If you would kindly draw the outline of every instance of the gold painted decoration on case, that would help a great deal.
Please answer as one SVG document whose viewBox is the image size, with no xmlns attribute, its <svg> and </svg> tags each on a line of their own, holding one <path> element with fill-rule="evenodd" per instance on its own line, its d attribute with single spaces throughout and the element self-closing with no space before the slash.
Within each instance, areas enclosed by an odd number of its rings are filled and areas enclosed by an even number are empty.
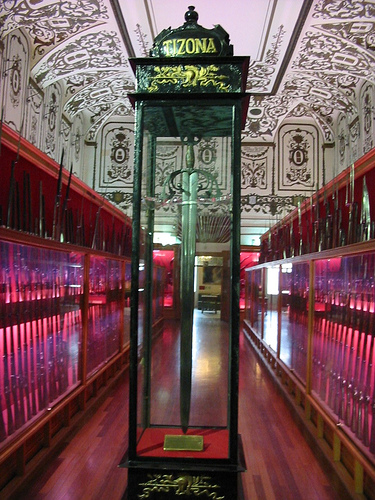
<svg viewBox="0 0 375 500">
<path fill-rule="evenodd" d="M 150 92 L 158 92 L 161 85 L 171 84 L 175 85 L 179 84 L 183 87 L 206 87 L 210 85 L 216 87 L 220 90 L 226 92 L 230 91 L 230 84 L 226 85 L 225 80 L 228 80 L 228 76 L 218 74 L 219 67 L 212 65 L 205 67 L 199 67 L 191 65 L 181 66 L 168 66 L 156 67 L 154 68 L 156 76 L 150 78 L 150 83 L 147 90 Z"/>
<path fill-rule="evenodd" d="M 200 497 L 205 494 L 204 498 L 215 500 L 225 500 L 225 496 L 219 495 L 217 490 L 219 490 L 220 486 L 216 484 L 210 484 L 212 478 L 208 476 L 198 476 L 182 475 L 175 477 L 171 474 L 155 474 L 147 476 L 151 479 L 144 483 L 139 483 L 139 486 L 143 486 L 143 493 L 137 495 L 140 500 L 153 498 L 152 493 L 168 493 L 174 491 L 175 496 L 179 496 L 183 495 L 195 497 Z"/>
</svg>

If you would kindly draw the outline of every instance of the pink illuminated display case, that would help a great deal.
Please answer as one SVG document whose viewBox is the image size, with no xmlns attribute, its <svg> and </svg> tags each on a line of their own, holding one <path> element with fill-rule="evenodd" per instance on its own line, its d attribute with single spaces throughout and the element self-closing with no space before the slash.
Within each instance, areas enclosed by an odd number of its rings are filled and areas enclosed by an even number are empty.
<svg viewBox="0 0 375 500">
<path fill-rule="evenodd" d="M 246 298 L 245 329 L 257 337 L 260 346 L 264 345 L 273 352 L 273 356 L 287 368 L 317 403 L 329 413 L 333 422 L 337 423 L 342 431 L 374 462 L 375 446 L 375 286 L 374 278 L 375 266 L 375 243 L 371 242 L 352 249 L 348 247 L 334 253 L 314 255 L 259 265 L 246 270 Z"/>
<path fill-rule="evenodd" d="M 4 446 L 21 432 L 35 423 L 37 418 L 44 415 L 96 373 L 129 343 L 129 332 L 130 300 L 126 297 L 130 291 L 130 263 L 123 259 L 101 255 L 89 255 L 77 248 L 69 250 L 61 244 L 51 245 L 48 241 L 38 240 L 37 244 L 19 243 L 0 239 L 1 276 L 0 353 L 1 357 L 0 372 L 0 446 Z"/>
</svg>

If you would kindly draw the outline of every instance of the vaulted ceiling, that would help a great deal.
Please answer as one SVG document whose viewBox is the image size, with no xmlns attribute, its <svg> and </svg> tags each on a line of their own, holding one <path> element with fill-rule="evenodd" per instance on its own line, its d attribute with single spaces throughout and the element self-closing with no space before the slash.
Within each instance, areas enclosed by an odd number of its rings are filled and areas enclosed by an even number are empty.
<svg viewBox="0 0 375 500">
<path fill-rule="evenodd" d="M 356 94 L 365 81 L 375 84 L 375 3 L 371 1 L 309 0 L 196 0 L 194 4 L 199 16 L 198 23 L 208 28 L 219 23 L 229 34 L 235 55 L 249 55 L 251 60 L 246 89 L 252 95 L 243 137 L 255 142 L 272 141 L 282 120 L 288 117 L 313 119 L 318 126 L 326 143 L 334 142 L 335 133 L 335 119 L 338 113 L 346 113 L 349 122 L 358 115 Z M 31 47 L 30 74 L 40 87 L 45 88 L 55 82 L 60 82 L 64 91 L 63 113 L 71 120 L 79 113 L 84 115 L 86 124 L 85 139 L 93 140 L 101 126 L 113 115 L 132 113 L 126 94 L 134 91 L 134 76 L 127 58 L 148 56 L 155 36 L 164 29 L 183 25 L 188 3 L 179 0 L 3 0 L 0 9 L 0 28 L 3 37 L 20 26 L 28 35 Z"/>
</svg>

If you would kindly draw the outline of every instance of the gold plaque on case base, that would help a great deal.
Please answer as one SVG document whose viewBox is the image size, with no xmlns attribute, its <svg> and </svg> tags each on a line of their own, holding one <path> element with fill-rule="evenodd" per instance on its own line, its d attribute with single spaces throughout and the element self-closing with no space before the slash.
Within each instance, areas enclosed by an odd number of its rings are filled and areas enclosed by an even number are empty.
<svg viewBox="0 0 375 500">
<path fill-rule="evenodd" d="M 165 435 L 164 442 L 163 451 L 203 451 L 203 436 L 187 435 Z"/>
</svg>

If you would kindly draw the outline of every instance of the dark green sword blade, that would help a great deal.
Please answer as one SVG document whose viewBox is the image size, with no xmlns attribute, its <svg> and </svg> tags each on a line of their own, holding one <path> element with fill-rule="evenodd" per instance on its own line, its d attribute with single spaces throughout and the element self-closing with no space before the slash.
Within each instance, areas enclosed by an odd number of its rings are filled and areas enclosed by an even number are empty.
<svg viewBox="0 0 375 500">
<path fill-rule="evenodd" d="M 182 231 L 181 254 L 181 276 L 180 280 L 181 314 L 180 370 L 180 411 L 181 427 L 184 433 L 186 433 L 189 423 L 192 379 L 192 347 L 193 325 L 194 299 L 194 270 L 196 235 L 197 205 L 198 173 L 191 168 L 183 172 L 182 177 Z M 190 150 L 188 156 L 193 164 L 194 159 L 189 157 L 194 153 Z M 189 145 L 188 150 L 193 147 Z"/>
</svg>

